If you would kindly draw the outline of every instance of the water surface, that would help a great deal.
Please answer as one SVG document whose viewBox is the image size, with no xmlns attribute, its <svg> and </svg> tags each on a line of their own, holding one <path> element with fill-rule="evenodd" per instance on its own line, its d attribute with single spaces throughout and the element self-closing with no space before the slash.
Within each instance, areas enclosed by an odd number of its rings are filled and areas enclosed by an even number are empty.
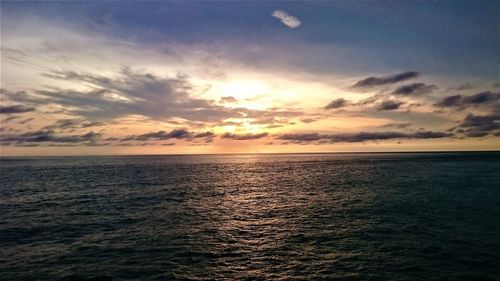
<svg viewBox="0 0 500 281">
<path fill-rule="evenodd" d="M 500 280 L 500 153 L 405 153 L 401 154 L 338 154 L 155 156 L 1 158 L 0 163 L 0 280 L 325 280 Z"/>
</svg>

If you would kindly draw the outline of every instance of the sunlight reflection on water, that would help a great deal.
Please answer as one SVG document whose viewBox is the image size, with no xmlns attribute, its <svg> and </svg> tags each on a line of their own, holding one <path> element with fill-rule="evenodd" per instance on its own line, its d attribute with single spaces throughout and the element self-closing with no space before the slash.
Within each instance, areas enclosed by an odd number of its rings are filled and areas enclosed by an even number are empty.
<svg viewBox="0 0 500 281">
<path fill-rule="evenodd" d="M 27 158 L 2 158 L 1 215 L 0 233 L 2 253 L 0 269 L 7 280 L 59 280 L 78 280 L 96 277 L 120 280 L 185 280 L 225 279 L 232 280 L 258 279 L 267 280 L 313 279 L 402 280 L 484 278 L 497 278 L 500 274 L 494 265 L 499 258 L 500 248 L 498 217 L 500 213 L 499 166 L 499 153 L 477 154 L 265 155 L 215 156 Z"/>
</svg>

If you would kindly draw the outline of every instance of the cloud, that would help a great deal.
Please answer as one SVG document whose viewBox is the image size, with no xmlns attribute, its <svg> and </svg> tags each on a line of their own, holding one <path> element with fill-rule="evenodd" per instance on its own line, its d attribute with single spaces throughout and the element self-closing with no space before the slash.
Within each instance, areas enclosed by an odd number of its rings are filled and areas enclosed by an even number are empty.
<svg viewBox="0 0 500 281">
<path fill-rule="evenodd" d="M 276 139 L 283 140 L 302 141 L 316 141 L 321 139 L 325 137 L 316 133 L 290 133 L 288 134 L 283 134 L 277 137 Z"/>
<path fill-rule="evenodd" d="M 408 137 L 409 138 L 422 139 L 431 139 L 440 138 L 449 137 L 453 135 L 452 133 L 438 132 L 421 130 L 413 134 L 409 134 Z"/>
<path fill-rule="evenodd" d="M 391 93 L 394 95 L 402 95 L 406 96 L 415 95 L 420 95 L 430 93 L 435 90 L 439 88 L 438 87 L 434 85 L 428 85 L 424 83 L 411 83 L 413 84 L 404 85 L 397 88 Z"/>
<path fill-rule="evenodd" d="M 264 133 L 256 133 L 254 134 L 250 133 L 244 134 L 240 134 L 226 133 L 220 136 L 220 137 L 224 139 L 239 140 L 249 140 L 262 138 L 267 136 L 269 134 L 266 132 L 262 132 Z"/>
<path fill-rule="evenodd" d="M 444 98 L 440 101 L 434 104 L 435 106 L 442 107 L 450 107 L 457 106 L 461 105 L 462 100 L 462 96 L 460 95 L 451 95 L 453 96 L 448 96 Z"/>
<path fill-rule="evenodd" d="M 336 109 L 341 108 L 349 104 L 349 101 L 348 101 L 343 98 L 339 98 L 334 100 L 324 107 L 324 108 L 328 110 L 329 109 Z"/>
<path fill-rule="evenodd" d="M 500 92 L 496 92 L 486 91 L 487 92 L 482 92 L 474 95 L 472 96 L 467 96 L 463 97 L 463 102 L 466 104 L 481 104 L 494 102 L 500 100 Z"/>
<path fill-rule="evenodd" d="M 500 100 L 500 92 L 484 91 L 486 92 L 481 92 L 471 96 L 454 95 L 448 96 L 444 98 L 433 105 L 439 107 L 454 107 L 458 109 L 463 109 L 469 106 L 496 105 L 494 104 Z"/>
<path fill-rule="evenodd" d="M 492 134 L 490 135 L 498 136 L 500 132 L 500 116 L 497 114 L 484 115 L 480 115 L 468 114 L 458 126 L 448 130 L 458 133 L 462 134 L 467 137 L 477 138 L 478 137 L 483 137 Z"/>
<path fill-rule="evenodd" d="M 23 125 L 28 123 L 36 119 L 33 117 L 29 117 L 31 118 L 27 118 L 18 122 L 21 124 L 23 124 Z"/>
<path fill-rule="evenodd" d="M 398 109 L 400 106 L 404 104 L 404 102 L 393 100 L 387 100 L 382 102 L 377 106 L 377 110 L 381 111 L 394 110 Z"/>
<path fill-rule="evenodd" d="M 47 142 L 58 143 L 77 143 L 88 142 L 87 145 L 95 145 L 102 135 L 94 132 L 89 132 L 85 134 L 79 135 L 56 135 L 54 131 L 50 130 L 40 130 L 38 131 L 28 132 L 18 135 L 4 135 L 0 136 L 0 142 L 33 143 L 43 143 Z"/>
<path fill-rule="evenodd" d="M 480 131 L 469 131 L 464 134 L 468 137 L 470 137 L 475 138 L 487 136 L 489 134 L 488 132 Z"/>
<path fill-rule="evenodd" d="M 197 138 L 203 138 L 207 139 L 212 138 L 215 136 L 212 132 L 205 132 L 197 133 L 189 131 L 185 129 L 174 129 L 169 132 L 166 132 L 162 130 L 155 132 L 148 133 L 137 135 L 133 135 L 125 137 L 119 140 L 122 142 L 127 141 L 138 141 L 159 140 L 180 139 L 191 140 Z M 117 140 L 115 139 L 107 139 L 110 140 Z"/>
<path fill-rule="evenodd" d="M 326 134 L 322 135 L 317 133 L 309 133 L 283 134 L 276 137 L 276 139 L 290 141 L 298 143 L 303 142 L 308 142 L 323 141 L 328 143 L 343 142 L 356 142 L 373 141 L 395 139 L 428 139 L 443 138 L 452 136 L 454 134 L 450 133 L 429 131 L 420 131 L 413 133 L 407 133 L 387 131 L 383 132 L 364 132 L 354 133 L 332 134 Z"/>
<path fill-rule="evenodd" d="M 5 122 L 7 122 L 17 119 L 21 118 L 18 116 L 10 116 L 6 118 L 1 122 L 7 123 Z"/>
<path fill-rule="evenodd" d="M 468 83 L 464 83 L 454 87 L 450 87 L 446 89 L 446 92 L 453 91 L 463 91 L 472 89 L 477 87 L 477 85 L 476 84 Z"/>
<path fill-rule="evenodd" d="M 302 123 L 311 123 L 315 122 L 319 120 L 319 118 L 304 118 L 300 120 Z"/>
<path fill-rule="evenodd" d="M 212 132 L 208 132 L 208 131 L 206 132 L 198 133 L 194 134 L 193 138 L 211 138 L 215 137 L 215 134 Z"/>
<path fill-rule="evenodd" d="M 53 71 L 45 73 L 45 77 L 67 81 L 77 82 L 84 86 L 93 88 L 88 90 L 79 90 L 52 88 L 37 90 L 32 93 L 21 91 L 16 92 L 2 91 L 2 94 L 12 101 L 42 105 L 57 105 L 65 107 L 70 114 L 84 117 L 88 119 L 111 119 L 133 115 L 139 115 L 158 120 L 175 117 L 194 122 L 220 122 L 225 119 L 232 118 L 251 118 L 263 116 L 289 117 L 299 115 L 303 112 L 291 111 L 285 111 L 277 109 L 263 110 L 255 110 L 244 108 L 235 108 L 218 105 L 212 100 L 203 99 L 195 97 L 202 90 L 191 83 L 186 75 L 179 75 L 175 77 L 160 77 L 147 72 L 133 71 L 127 67 L 123 67 L 116 76 L 108 77 L 99 75 L 69 71 Z"/>
<path fill-rule="evenodd" d="M 82 129 L 83 128 L 86 128 L 99 126 L 103 126 L 106 124 L 103 122 L 85 122 L 81 124 Z"/>
<path fill-rule="evenodd" d="M 387 123 L 389 124 L 385 124 L 378 127 L 381 128 L 393 128 L 402 129 L 410 127 L 413 124 L 409 123 Z"/>
<path fill-rule="evenodd" d="M 35 108 L 33 107 L 27 107 L 20 105 L 15 105 L 11 106 L 0 106 L 0 114 L 10 114 L 23 113 L 35 111 Z"/>
<path fill-rule="evenodd" d="M 62 119 L 58 120 L 51 125 L 45 126 L 44 129 L 49 130 L 59 129 L 63 130 L 81 128 L 86 128 L 99 126 L 103 126 L 106 124 L 102 122 L 91 122 L 84 120 L 86 119 L 79 118 L 75 118 L 73 119 Z"/>
<path fill-rule="evenodd" d="M 352 86 L 355 88 L 366 88 L 383 85 L 396 83 L 417 77 L 419 76 L 419 72 L 411 71 L 407 71 L 409 72 L 405 72 L 393 75 L 388 76 L 376 77 L 369 77 L 365 79 L 359 81 Z"/>
<path fill-rule="evenodd" d="M 288 27 L 293 29 L 298 27 L 301 25 L 301 21 L 298 18 L 291 15 L 284 11 L 280 10 L 277 10 L 272 13 L 273 18 L 274 17 L 280 19 L 282 23 Z"/>
<path fill-rule="evenodd" d="M 220 102 L 221 103 L 236 103 L 237 101 L 238 100 L 234 97 L 230 96 L 224 96 L 226 97 L 221 97 Z"/>
<path fill-rule="evenodd" d="M 500 129 L 500 122 L 499 124 L 500 117 L 498 114 L 484 115 L 480 115 L 468 114 L 461 123 L 458 127 L 467 128 L 471 128 L 477 131 L 490 131 Z"/>
</svg>

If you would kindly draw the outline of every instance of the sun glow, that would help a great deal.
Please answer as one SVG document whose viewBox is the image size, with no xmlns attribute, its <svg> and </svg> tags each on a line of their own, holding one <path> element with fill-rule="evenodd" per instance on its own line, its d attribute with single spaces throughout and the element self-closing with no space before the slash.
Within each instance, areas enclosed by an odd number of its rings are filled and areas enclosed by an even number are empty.
<svg viewBox="0 0 500 281">
<path fill-rule="evenodd" d="M 261 133 L 265 131 L 264 129 L 265 125 L 252 123 L 253 119 L 239 118 L 231 118 L 224 121 L 230 123 L 226 125 L 216 127 L 214 132 L 219 134 L 228 133 L 248 134 L 249 133 L 253 134 L 257 133 Z"/>
<path fill-rule="evenodd" d="M 268 93 L 269 89 L 266 83 L 258 80 L 234 80 L 222 85 L 222 93 L 226 96 L 230 96 L 234 97 L 239 100 L 247 99 L 251 99 Z"/>
</svg>

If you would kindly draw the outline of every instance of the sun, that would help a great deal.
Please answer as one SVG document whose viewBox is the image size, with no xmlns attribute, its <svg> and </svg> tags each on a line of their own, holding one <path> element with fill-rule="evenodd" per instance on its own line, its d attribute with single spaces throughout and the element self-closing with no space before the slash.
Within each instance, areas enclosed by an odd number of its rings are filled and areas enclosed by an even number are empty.
<svg viewBox="0 0 500 281">
<path fill-rule="evenodd" d="M 257 80 L 234 80 L 229 82 L 222 85 L 222 92 L 224 96 L 230 96 L 234 97 L 239 100 L 246 100 L 260 96 L 265 94 L 269 92 L 269 87 L 265 82 Z"/>
</svg>

